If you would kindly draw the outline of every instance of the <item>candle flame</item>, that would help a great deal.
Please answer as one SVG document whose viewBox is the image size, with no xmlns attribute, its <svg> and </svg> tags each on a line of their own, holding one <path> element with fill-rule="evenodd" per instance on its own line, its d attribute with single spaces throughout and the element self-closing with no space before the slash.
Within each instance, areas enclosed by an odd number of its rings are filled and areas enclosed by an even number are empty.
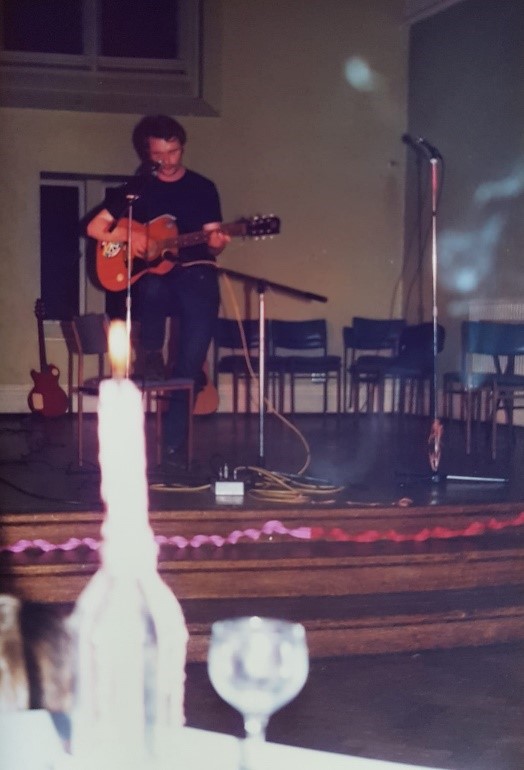
<svg viewBox="0 0 524 770">
<path fill-rule="evenodd" d="M 110 359 L 113 377 L 122 378 L 126 376 L 129 357 L 129 338 L 127 332 L 126 324 L 120 320 L 115 320 L 110 323 L 108 338 L 109 357 Z"/>
</svg>

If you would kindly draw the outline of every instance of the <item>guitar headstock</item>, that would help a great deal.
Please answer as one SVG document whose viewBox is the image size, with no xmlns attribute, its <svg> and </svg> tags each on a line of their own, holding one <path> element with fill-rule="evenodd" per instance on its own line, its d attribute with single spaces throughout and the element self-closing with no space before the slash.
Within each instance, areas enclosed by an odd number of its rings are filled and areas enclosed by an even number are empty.
<svg viewBox="0 0 524 770">
<path fill-rule="evenodd" d="M 249 237 L 260 238 L 279 234 L 280 230 L 280 218 L 273 215 L 263 216 L 265 215 L 259 215 L 246 219 L 240 220 L 244 228 L 244 234 Z"/>
<path fill-rule="evenodd" d="M 43 300 L 40 298 L 35 301 L 34 313 L 36 317 L 39 321 L 43 321 L 46 317 L 46 313 L 44 304 Z"/>
</svg>

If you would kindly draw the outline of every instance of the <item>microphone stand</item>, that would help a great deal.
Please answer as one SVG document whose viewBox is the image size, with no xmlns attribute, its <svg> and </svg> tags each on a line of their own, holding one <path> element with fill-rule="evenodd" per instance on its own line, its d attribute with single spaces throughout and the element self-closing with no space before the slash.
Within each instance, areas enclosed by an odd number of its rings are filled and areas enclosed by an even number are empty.
<svg viewBox="0 0 524 770">
<path fill-rule="evenodd" d="M 422 213 L 422 159 L 419 152 L 416 156 L 417 178 L 417 250 L 419 278 L 418 279 L 419 284 L 418 289 L 418 322 L 422 324 L 424 313 L 423 288 L 424 279 L 423 260 Z"/>
<path fill-rule="evenodd" d="M 125 376 L 129 379 L 130 373 L 131 341 L 132 311 L 132 297 L 131 293 L 132 265 L 133 261 L 132 250 L 132 237 L 133 203 L 141 197 L 143 190 L 149 178 L 148 173 L 151 174 L 157 170 L 159 164 L 154 163 L 152 164 L 142 164 L 140 173 L 130 178 L 129 182 L 130 190 L 125 196 L 126 202 L 116 217 L 113 225 L 110 230 L 114 229 L 125 212 L 127 215 L 127 276 L 125 310 L 125 320 L 127 340 L 127 348 L 125 372 Z M 132 193 L 133 186 L 135 191 Z"/>
<path fill-rule="evenodd" d="M 443 432 L 443 427 L 438 416 L 438 385 L 437 366 L 438 344 L 438 316 L 437 293 L 437 199 L 438 181 L 437 158 L 433 156 L 430 158 L 431 176 L 432 234 L 431 245 L 432 287 L 432 295 L 433 347 L 431 399 L 432 425 L 428 442 L 430 447 L 429 458 L 430 465 L 434 473 L 438 474 L 442 448 L 441 443 Z"/>
<path fill-rule="evenodd" d="M 129 378 L 130 374 L 131 338 L 131 314 L 132 304 L 131 289 L 132 267 L 132 230 L 133 204 L 138 198 L 139 194 L 128 194 L 126 197 L 128 204 L 127 208 L 128 212 L 127 243 L 127 275 L 126 298 L 126 315 L 125 322 L 126 326 L 127 344 L 125 374 L 126 378 Z"/>
<path fill-rule="evenodd" d="M 432 368 L 431 401 L 430 408 L 432 423 L 428 440 L 429 452 L 429 462 L 432 473 L 430 480 L 435 483 L 447 480 L 463 482 L 507 483 L 507 478 L 463 476 L 439 473 L 439 469 L 442 452 L 442 439 L 444 430 L 438 415 L 438 376 L 437 369 L 438 347 L 438 322 L 437 277 L 438 264 L 437 251 L 437 203 L 439 182 L 438 164 L 443 158 L 436 148 L 424 139 L 419 139 L 417 145 L 425 150 L 429 159 L 431 170 L 430 178 L 431 188 L 431 257 L 432 279 Z"/>
<path fill-rule="evenodd" d="M 259 391 L 259 429 L 258 433 L 259 441 L 259 452 L 258 463 L 260 467 L 265 467 L 265 383 L 266 361 L 265 330 L 265 294 L 268 288 L 282 292 L 293 297 L 327 303 L 327 297 L 298 289 L 263 278 L 224 268 L 217 268 L 218 274 L 223 274 L 246 283 L 255 285 L 259 299 L 259 364 L 258 369 Z"/>
</svg>

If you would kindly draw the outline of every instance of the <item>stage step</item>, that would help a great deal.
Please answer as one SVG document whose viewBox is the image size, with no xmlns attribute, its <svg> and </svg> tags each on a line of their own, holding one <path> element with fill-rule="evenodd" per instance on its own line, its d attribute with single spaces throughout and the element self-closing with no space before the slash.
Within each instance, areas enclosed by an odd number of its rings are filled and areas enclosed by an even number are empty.
<svg viewBox="0 0 524 770">
<path fill-rule="evenodd" d="M 182 548 L 173 543 L 160 547 L 159 572 L 184 606 L 191 633 L 189 656 L 193 661 L 205 659 L 211 622 L 221 617 L 243 614 L 259 614 L 294 618 L 306 624 L 312 656 L 324 656 L 390 652 L 516 641 L 524 638 L 522 601 L 524 582 L 524 543 L 521 526 L 479 536 L 397 543 L 387 539 L 376 542 L 333 542 L 327 533 L 336 525 L 345 532 L 369 529 L 372 521 L 384 533 L 393 526 L 404 531 L 417 531 L 421 525 L 457 528 L 495 516 L 507 520 L 510 510 L 466 510 L 462 507 L 455 510 L 362 511 L 316 511 L 316 522 L 321 521 L 326 533 L 325 540 L 317 525 L 316 538 L 302 540 L 285 535 L 264 535 L 258 543 L 244 537 L 237 543 L 190 545 Z M 5 550 L 0 557 L 0 581 L 2 591 L 36 603 L 72 604 L 98 567 L 98 552 L 84 545 L 70 550 L 55 549 L 45 552 L 31 547 L 18 554 Z M 197 520 L 195 512 L 154 514 L 154 528 L 191 537 L 188 526 L 226 534 L 239 527 L 238 512 L 214 511 Z M 63 543 L 73 522 L 38 515 L 36 530 Z M 4 542 L 15 543 L 16 535 L 29 530 L 29 522 L 18 520 L 3 528 Z M 250 526 L 263 528 L 265 518 L 243 512 Z M 82 535 L 99 525 L 99 515 L 83 514 L 85 520 L 91 520 Z M 288 529 L 301 525 L 293 513 L 282 518 Z M 313 520 L 312 512 L 302 513 L 302 523 Z"/>
</svg>

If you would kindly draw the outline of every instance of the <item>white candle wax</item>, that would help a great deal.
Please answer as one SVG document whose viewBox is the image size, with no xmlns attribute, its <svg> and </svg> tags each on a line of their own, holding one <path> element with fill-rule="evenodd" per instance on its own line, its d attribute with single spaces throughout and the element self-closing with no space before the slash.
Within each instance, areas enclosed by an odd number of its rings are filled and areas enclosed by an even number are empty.
<svg viewBox="0 0 524 770">
<path fill-rule="evenodd" d="M 100 388 L 98 414 L 99 422 L 99 456 L 101 471 L 101 495 L 108 511 L 102 530 L 105 542 L 104 550 L 111 549 L 111 563 L 123 567 L 127 564 L 156 560 L 157 549 L 148 520 L 148 494 L 143 405 L 140 391 L 129 379 L 103 381 Z"/>
</svg>

